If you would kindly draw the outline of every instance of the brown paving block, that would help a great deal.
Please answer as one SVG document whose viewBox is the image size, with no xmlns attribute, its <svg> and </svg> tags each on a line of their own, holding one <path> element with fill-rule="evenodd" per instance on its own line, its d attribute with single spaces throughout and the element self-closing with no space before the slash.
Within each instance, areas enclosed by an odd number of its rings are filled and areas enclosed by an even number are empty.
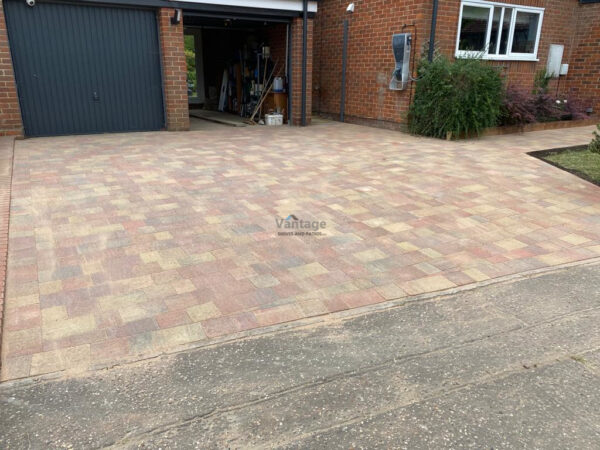
<svg viewBox="0 0 600 450">
<path fill-rule="evenodd" d="M 354 291 L 346 293 L 340 294 L 337 298 L 346 304 L 348 308 L 352 308 L 364 306 L 379 303 L 385 300 L 383 296 L 379 294 L 376 289 L 361 289 L 363 290 Z"/>
<path fill-rule="evenodd" d="M 175 310 L 186 309 L 199 303 L 208 296 L 206 294 L 200 291 L 196 291 L 192 293 L 179 294 L 169 297 L 164 300 L 164 304 L 165 304 L 168 310 Z"/>
<path fill-rule="evenodd" d="M 255 311 L 255 316 L 260 326 L 264 326 L 287 322 L 290 321 L 299 319 L 304 317 L 303 310 L 295 304 L 287 304 L 265 309 Z"/>
<path fill-rule="evenodd" d="M 0 376 L 0 380 L 8 380 L 21 378 L 28 377 L 30 373 L 31 365 L 31 358 L 33 358 L 30 355 L 26 356 L 9 357 L 4 359 L 2 364 Z"/>
<path fill-rule="evenodd" d="M 322 302 L 324 305 L 328 312 L 336 312 L 348 309 L 348 305 L 343 299 L 338 296 L 337 297 L 323 299 Z"/>
<path fill-rule="evenodd" d="M 389 300 L 401 298 L 407 295 L 405 291 L 397 285 L 393 283 L 388 283 L 390 284 L 386 284 L 376 287 L 375 289 L 384 299 Z"/>
<path fill-rule="evenodd" d="M 3 340 L 2 357 L 9 357 L 29 355 L 42 351 L 43 347 L 41 329 L 39 328 L 32 328 L 11 332 L 7 331 L 3 333 Z"/>
<path fill-rule="evenodd" d="M 252 313 L 244 313 L 240 314 L 232 315 L 209 319 L 202 322 L 201 323 L 207 337 L 216 337 L 230 334 L 255 328 L 258 326 L 256 319 Z"/>
<path fill-rule="evenodd" d="M 154 318 L 142 318 L 133 321 L 127 322 L 115 329 L 115 336 L 117 337 L 132 336 L 137 334 L 141 334 L 159 329 L 157 322 Z"/>
</svg>

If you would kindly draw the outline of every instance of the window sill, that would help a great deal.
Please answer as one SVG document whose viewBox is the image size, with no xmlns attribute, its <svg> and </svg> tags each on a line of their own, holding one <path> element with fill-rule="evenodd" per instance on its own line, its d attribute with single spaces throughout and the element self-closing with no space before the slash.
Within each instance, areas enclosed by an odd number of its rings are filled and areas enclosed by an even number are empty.
<svg viewBox="0 0 600 450">
<path fill-rule="evenodd" d="M 516 55 L 506 56 L 481 55 L 480 53 L 472 53 L 474 54 L 456 52 L 455 55 L 456 58 L 478 58 L 483 60 L 496 61 L 516 62 L 520 61 L 533 62 L 539 62 L 539 58 L 535 56 L 520 56 Z"/>
</svg>

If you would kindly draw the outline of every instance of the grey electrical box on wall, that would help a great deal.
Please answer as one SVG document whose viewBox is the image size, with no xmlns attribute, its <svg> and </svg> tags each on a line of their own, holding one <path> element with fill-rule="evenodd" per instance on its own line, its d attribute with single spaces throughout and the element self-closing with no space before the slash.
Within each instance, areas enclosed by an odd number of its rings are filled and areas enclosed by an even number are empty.
<svg viewBox="0 0 600 450">
<path fill-rule="evenodd" d="M 403 33 L 393 35 L 392 40 L 392 47 L 395 59 L 395 68 L 389 85 L 389 89 L 394 90 L 404 90 L 406 87 L 410 78 L 410 60 L 412 40 L 411 33 Z"/>
</svg>

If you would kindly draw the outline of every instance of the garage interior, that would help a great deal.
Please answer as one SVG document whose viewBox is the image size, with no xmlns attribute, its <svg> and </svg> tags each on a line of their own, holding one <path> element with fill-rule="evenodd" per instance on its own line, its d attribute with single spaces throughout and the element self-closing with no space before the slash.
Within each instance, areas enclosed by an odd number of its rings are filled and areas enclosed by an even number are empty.
<svg viewBox="0 0 600 450">
<path fill-rule="evenodd" d="M 187 71 L 187 88 L 192 125 L 195 119 L 232 126 L 245 126 L 251 124 L 277 125 L 289 123 L 289 82 L 290 26 L 286 19 L 279 21 L 232 17 L 209 17 L 192 13 L 184 13 L 184 35 Z"/>
</svg>

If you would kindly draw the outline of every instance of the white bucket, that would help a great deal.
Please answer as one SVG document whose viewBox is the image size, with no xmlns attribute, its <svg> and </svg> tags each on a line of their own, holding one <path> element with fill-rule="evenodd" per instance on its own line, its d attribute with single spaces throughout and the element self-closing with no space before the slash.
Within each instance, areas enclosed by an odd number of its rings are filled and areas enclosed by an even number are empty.
<svg viewBox="0 0 600 450">
<path fill-rule="evenodd" d="M 266 114 L 265 117 L 265 125 L 268 126 L 279 126 L 283 125 L 283 116 L 284 115 L 275 113 L 276 114 Z"/>
</svg>

